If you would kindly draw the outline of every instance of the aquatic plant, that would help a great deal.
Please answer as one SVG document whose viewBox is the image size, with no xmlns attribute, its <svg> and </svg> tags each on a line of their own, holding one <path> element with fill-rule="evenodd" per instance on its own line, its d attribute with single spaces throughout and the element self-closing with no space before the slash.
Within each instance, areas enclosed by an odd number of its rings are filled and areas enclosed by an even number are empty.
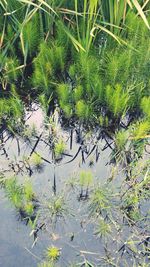
<svg viewBox="0 0 150 267">
<path fill-rule="evenodd" d="M 25 211 L 27 215 L 31 216 L 34 212 L 34 208 L 35 208 L 32 202 L 30 201 L 31 202 L 27 202 L 24 206 L 24 211 Z"/>
<path fill-rule="evenodd" d="M 125 130 L 121 130 L 115 133 L 115 145 L 116 143 L 117 150 L 121 152 L 121 151 L 125 151 L 126 146 L 129 136 L 130 132 L 129 134 L 129 131 Z"/>
<path fill-rule="evenodd" d="M 88 187 L 87 188 L 93 184 L 94 178 L 92 172 L 89 170 L 85 171 L 87 170 L 82 170 L 81 172 L 80 170 L 79 177 L 79 182 L 80 186 L 84 187 Z"/>
<path fill-rule="evenodd" d="M 86 121 L 90 120 L 90 119 L 92 115 L 92 110 L 90 104 L 87 103 L 83 100 L 79 100 L 76 104 L 75 111 L 76 109 L 76 114 L 80 120 L 81 119 L 82 121 Z"/>
<path fill-rule="evenodd" d="M 42 39 L 43 35 L 42 28 L 39 26 L 43 26 L 40 23 L 40 17 L 38 13 L 36 13 L 28 22 L 24 24 L 22 28 L 20 37 L 21 39 L 21 48 L 24 58 L 24 63 L 25 65 L 29 55 L 30 59 L 31 58 L 35 55 L 36 51 L 37 50 L 39 45 L 43 38 Z"/>
<path fill-rule="evenodd" d="M 135 140 L 142 139 L 146 138 L 146 137 L 150 131 L 150 121 L 146 120 L 142 120 L 144 121 L 139 121 L 134 125 L 134 129 L 133 129 L 132 134 L 133 136 L 131 137 Z"/>
<path fill-rule="evenodd" d="M 128 105 L 127 105 L 129 100 L 129 96 L 127 92 L 124 92 L 121 85 L 117 84 L 114 89 L 112 86 L 108 85 L 106 88 L 106 102 L 109 109 L 113 114 L 115 117 L 119 117 L 124 116 L 127 110 Z"/>
<path fill-rule="evenodd" d="M 30 160 L 31 164 L 32 164 L 36 167 L 40 167 L 42 165 L 42 161 L 43 163 L 41 156 L 37 153 L 35 152 L 31 155 Z"/>
<path fill-rule="evenodd" d="M 96 235 L 99 237 L 106 237 L 110 235 L 111 233 L 111 227 L 110 223 L 109 223 L 105 220 L 103 219 L 105 218 L 100 218 L 96 227 L 96 229 L 94 233 Z"/>
<path fill-rule="evenodd" d="M 104 213 L 107 213 L 107 210 L 108 212 L 111 206 L 110 197 L 110 193 L 106 187 L 102 187 L 98 186 L 98 187 L 94 189 L 94 190 L 91 194 L 89 206 L 90 215 L 93 216 L 93 215 L 97 216 Z"/>
<path fill-rule="evenodd" d="M 26 126 L 24 129 L 23 134 L 25 138 L 29 139 L 37 135 L 37 129 L 35 124 L 34 123 L 30 126 Z"/>
<path fill-rule="evenodd" d="M 35 197 L 35 193 L 34 193 L 32 185 L 30 181 L 28 179 L 24 184 L 24 196 L 27 201 L 32 201 Z"/>
<path fill-rule="evenodd" d="M 64 152 L 65 152 L 66 146 L 63 140 L 59 140 L 59 141 L 55 143 L 54 147 L 54 151 L 56 158 L 60 157 L 60 155 L 61 157 Z"/>
<path fill-rule="evenodd" d="M 145 114 L 148 119 L 150 119 L 150 97 L 147 96 L 146 98 L 146 96 L 142 98 L 141 101 L 141 108 L 144 114 Z"/>
<path fill-rule="evenodd" d="M 49 96 L 52 91 L 53 85 L 53 75 L 55 78 L 55 74 L 57 78 L 57 73 L 62 72 L 63 72 L 64 68 L 65 60 L 65 53 L 64 48 L 55 43 L 52 44 L 44 42 L 40 44 L 40 48 L 39 53 L 36 58 L 34 62 L 34 72 L 32 77 L 33 85 L 38 88 L 43 90 L 43 88 L 48 96 Z"/>
<path fill-rule="evenodd" d="M 46 251 L 46 257 L 53 262 L 54 261 L 58 260 L 58 259 L 60 256 L 60 249 L 54 246 L 50 247 L 48 247 Z"/>
<path fill-rule="evenodd" d="M 10 123 L 13 128 L 13 122 L 15 125 L 15 120 L 18 120 L 18 123 L 20 118 L 21 120 L 24 110 L 24 108 L 21 100 L 17 96 L 15 97 L 11 97 L 7 99 L 4 98 L 0 99 L 0 117 L 1 119 L 5 119 L 5 121 Z M 11 122 L 12 121 L 13 121 L 12 125 Z M 10 119 L 11 117 L 11 120 Z"/>
<path fill-rule="evenodd" d="M 59 217 L 64 217 L 64 216 L 68 210 L 66 204 L 65 200 L 63 196 L 54 196 L 52 199 L 51 198 L 47 204 L 47 206 L 48 212 L 49 212 L 52 219 L 56 220 L 58 216 Z"/>
<path fill-rule="evenodd" d="M 16 177 L 14 177 L 7 179 L 5 182 L 5 188 L 6 194 L 12 203 L 17 209 L 21 209 L 22 208 L 24 204 L 23 199 L 23 189 L 21 185 L 18 185 Z"/>
</svg>

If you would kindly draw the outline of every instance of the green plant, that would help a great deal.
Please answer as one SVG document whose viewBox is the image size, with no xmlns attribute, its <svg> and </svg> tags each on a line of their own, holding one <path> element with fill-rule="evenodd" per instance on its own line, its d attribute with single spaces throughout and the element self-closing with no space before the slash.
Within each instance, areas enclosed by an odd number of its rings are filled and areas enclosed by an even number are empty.
<svg viewBox="0 0 150 267">
<path fill-rule="evenodd" d="M 92 185 L 93 183 L 94 178 L 92 173 L 89 169 L 89 171 L 83 170 L 81 172 L 80 170 L 79 177 L 79 183 L 81 187 L 88 187 Z"/>
<path fill-rule="evenodd" d="M 135 140 L 142 139 L 146 138 L 148 134 L 150 131 L 150 121 L 146 120 L 142 120 L 144 121 L 138 121 L 134 126 L 134 128 L 132 132 L 132 138 Z"/>
<path fill-rule="evenodd" d="M 143 112 L 147 117 L 149 120 L 150 118 L 150 96 L 148 97 L 146 97 L 146 96 L 142 98 L 141 103 L 141 108 Z"/>
<path fill-rule="evenodd" d="M 42 159 L 40 155 L 37 153 L 35 152 L 31 155 L 30 160 L 31 164 L 32 164 L 36 167 L 40 167 L 42 164 Z"/>
<path fill-rule="evenodd" d="M 24 195 L 26 200 L 28 201 L 32 201 L 33 200 L 35 196 L 31 182 L 28 180 L 24 183 Z"/>
<path fill-rule="evenodd" d="M 101 187 L 99 186 L 92 192 L 90 200 L 89 209 L 91 215 L 98 215 L 106 212 L 109 211 L 110 207 L 111 207 L 110 198 L 110 192 L 105 188 L 107 187 Z"/>
<path fill-rule="evenodd" d="M 46 93 L 49 96 L 52 91 L 51 90 L 53 83 L 53 77 L 57 77 L 58 73 L 60 73 L 64 71 L 65 63 L 65 52 L 64 48 L 56 43 L 46 43 L 44 42 L 40 44 L 40 49 L 34 63 L 34 72 L 32 78 L 33 84 L 34 86 L 39 88 L 40 89 L 44 89 Z"/>
<path fill-rule="evenodd" d="M 55 143 L 54 151 L 55 153 L 56 158 L 60 157 L 60 155 L 61 157 L 64 152 L 65 152 L 66 146 L 63 140 L 59 140 L 59 141 Z"/>
<path fill-rule="evenodd" d="M 110 235 L 111 233 L 111 227 L 110 223 L 109 223 L 102 218 L 100 218 L 95 231 L 95 235 L 97 235 L 99 237 L 106 237 Z"/>
<path fill-rule="evenodd" d="M 30 184 L 26 182 L 25 185 L 19 184 L 18 185 L 17 177 L 11 177 L 13 178 L 6 179 L 4 185 L 5 190 L 6 194 L 12 203 L 15 207 L 17 209 L 20 211 L 22 211 L 29 216 L 31 216 L 34 212 L 35 207 L 32 201 L 33 200 L 33 196 L 34 194 L 32 189 L 31 184 Z"/>
<path fill-rule="evenodd" d="M 119 117 L 125 115 L 125 114 L 127 110 L 129 98 L 128 93 L 123 91 L 122 86 L 118 84 L 117 84 L 114 89 L 112 86 L 108 85 L 106 88 L 106 100 L 107 106 L 108 106 L 110 111 L 112 112 L 115 117 Z"/>
<path fill-rule="evenodd" d="M 24 211 L 25 211 L 27 215 L 31 216 L 34 212 L 34 206 L 32 202 L 27 202 L 24 206 Z"/>
<path fill-rule="evenodd" d="M 79 118 L 80 119 L 84 121 L 84 120 L 87 121 L 89 120 L 92 114 L 92 111 L 90 106 L 83 100 L 79 100 L 77 103 L 75 109 L 76 107 L 76 114 Z"/>
<path fill-rule="evenodd" d="M 23 206 L 23 190 L 22 186 L 17 184 L 17 180 L 16 177 L 14 177 L 7 179 L 5 182 L 5 188 L 6 194 L 12 203 L 17 209 L 21 209 Z"/>
<path fill-rule="evenodd" d="M 122 151 L 125 150 L 126 145 L 129 137 L 129 132 L 126 130 L 121 130 L 117 132 L 116 131 L 115 138 L 115 143 L 118 151 Z"/>
<path fill-rule="evenodd" d="M 54 261 L 58 260 L 58 259 L 60 256 L 60 249 L 54 246 L 50 247 L 48 247 L 46 251 L 46 256 L 49 260 Z"/>
<path fill-rule="evenodd" d="M 47 205 L 48 211 L 50 213 L 52 220 L 53 218 L 56 219 L 58 217 L 64 217 L 65 213 L 66 215 L 67 209 L 67 208 L 65 200 L 63 196 L 57 196 L 55 197 L 54 197 L 51 199 Z"/>
</svg>

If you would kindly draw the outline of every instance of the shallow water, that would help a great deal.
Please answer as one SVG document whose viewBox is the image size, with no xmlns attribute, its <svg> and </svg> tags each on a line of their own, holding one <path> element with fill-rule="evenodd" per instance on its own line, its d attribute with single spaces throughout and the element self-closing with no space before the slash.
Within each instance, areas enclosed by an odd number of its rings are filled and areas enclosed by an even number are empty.
<svg viewBox="0 0 150 267">
<path fill-rule="evenodd" d="M 43 140 L 47 140 L 46 132 L 44 132 L 35 150 L 44 160 L 41 168 L 32 167 L 33 174 L 30 177 L 39 205 L 40 214 L 38 222 L 40 226 L 43 222 L 45 225 L 42 230 L 38 232 L 38 237 L 35 245 L 33 235 L 30 237 L 31 229 L 24 221 L 20 220 L 19 215 L 7 199 L 2 189 L 0 193 L 0 211 L 1 215 L 0 242 L 0 266 L 11 267 L 18 267 L 22 265 L 23 267 L 34 266 L 44 258 L 44 252 L 48 246 L 54 245 L 61 249 L 61 256 L 58 262 L 60 266 L 67 266 L 74 262 L 83 262 L 85 258 L 97 265 L 106 253 L 104 249 L 104 240 L 96 237 L 93 233 L 95 232 L 95 223 L 93 219 L 88 217 L 88 200 L 80 199 L 81 187 L 71 184 L 73 178 L 78 176 L 81 169 L 91 170 L 94 176 L 94 185 L 100 184 L 103 185 L 110 176 L 111 166 L 109 163 L 110 159 L 111 149 L 109 148 L 103 150 L 106 144 L 105 140 L 100 140 L 98 144 L 99 150 L 99 158 L 96 163 L 96 151 L 94 150 L 88 158 L 86 152 L 84 156 L 85 162 L 80 151 L 76 158 L 72 162 L 68 163 L 74 157 L 81 146 L 81 142 L 77 143 L 77 134 L 74 130 L 73 135 L 72 149 L 70 149 L 70 129 L 64 130 L 58 122 L 57 129 L 60 138 L 64 138 L 67 148 L 66 153 L 60 161 L 54 163 L 49 147 L 45 144 Z M 18 173 L 18 178 L 21 184 L 30 174 L 21 161 L 24 156 L 29 157 L 34 146 L 37 141 L 37 137 L 31 137 L 30 142 L 21 137 L 17 136 L 8 140 L 4 146 L 8 155 L 5 154 L 0 156 L 0 171 L 5 173 L 5 177 L 10 177 L 15 174 L 12 168 L 12 163 L 15 168 L 15 172 Z M 58 218 L 54 225 L 51 221 L 51 217 L 48 211 L 47 205 L 53 196 L 54 198 L 54 193 L 59 196 L 64 196 L 66 204 L 66 212 L 62 218 Z M 26 125 L 31 126 L 35 124 L 38 137 L 43 131 L 43 127 L 44 119 L 42 110 L 35 105 L 32 106 L 37 110 L 32 112 L 28 111 L 26 115 Z M 109 249 L 114 256 L 116 248 L 120 249 L 120 236 L 118 236 L 118 241 L 110 240 Z M 95 140 L 91 137 L 86 139 L 86 143 L 89 154 L 95 144 Z M 130 232 L 126 225 L 123 230 L 123 235 L 127 237 Z M 115 185 L 119 187 L 121 180 L 117 175 Z M 130 261 L 134 260 L 127 254 L 126 259 L 130 266 Z M 56 186 L 55 193 L 53 189 L 54 183 L 54 178 L 55 177 Z M 4 139 L 7 139 L 8 133 L 7 130 L 4 135 Z M 124 266 L 123 262 L 116 266 Z M 117 235 L 114 231 L 113 236 Z M 89 198 L 90 196 L 90 189 L 89 190 Z"/>
</svg>

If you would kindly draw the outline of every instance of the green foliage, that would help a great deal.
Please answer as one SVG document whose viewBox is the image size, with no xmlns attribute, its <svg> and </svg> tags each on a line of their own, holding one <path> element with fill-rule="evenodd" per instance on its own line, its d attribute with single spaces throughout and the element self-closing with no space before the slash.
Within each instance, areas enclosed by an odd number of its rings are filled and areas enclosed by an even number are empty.
<svg viewBox="0 0 150 267">
<path fill-rule="evenodd" d="M 0 99 L 0 120 L 5 119 L 7 123 L 9 121 L 13 126 L 13 124 L 16 120 L 21 119 L 24 111 L 24 108 L 21 100 L 17 97 L 11 97 L 7 99 L 3 98 Z"/>
<path fill-rule="evenodd" d="M 37 153 L 34 152 L 30 158 L 30 160 L 31 164 L 32 164 L 36 167 L 40 167 L 42 164 L 43 163 L 42 160 L 41 156 Z"/>
<path fill-rule="evenodd" d="M 23 190 L 22 186 L 21 186 L 17 184 L 17 180 L 16 177 L 11 178 L 7 179 L 5 183 L 5 187 L 6 193 L 8 197 L 14 206 L 18 209 L 22 208 L 23 204 Z"/>
<path fill-rule="evenodd" d="M 109 223 L 102 218 L 100 218 L 97 226 L 95 231 L 95 235 L 96 235 L 101 238 L 102 237 L 106 237 L 110 235 L 111 233 L 111 227 L 110 223 Z"/>
<path fill-rule="evenodd" d="M 141 121 L 137 122 L 134 126 L 133 133 L 132 131 L 133 137 L 131 137 L 135 140 L 142 139 L 146 138 L 147 135 L 150 131 L 150 121 L 146 120 Z"/>
<path fill-rule="evenodd" d="M 28 179 L 24 184 L 24 195 L 26 200 L 29 201 L 33 200 L 34 198 L 34 193 L 32 185 L 30 181 Z"/>
<path fill-rule="evenodd" d="M 91 197 L 90 202 L 89 208 L 91 216 L 92 215 L 98 215 L 104 213 L 102 212 L 107 212 L 107 209 L 108 211 L 111 205 L 110 200 L 110 192 L 104 187 L 97 187 L 92 193 Z"/>
<path fill-rule="evenodd" d="M 16 83 L 20 76 L 21 76 L 20 67 L 19 61 L 17 57 L 2 57 L 1 53 L 0 55 L 1 67 L 0 85 L 5 91 L 12 83 Z"/>
<path fill-rule="evenodd" d="M 24 206 L 24 210 L 26 213 L 27 214 L 30 216 L 34 213 L 34 206 L 32 202 L 27 202 Z"/>
<path fill-rule="evenodd" d="M 63 104 L 67 104 L 71 99 L 71 92 L 68 84 L 59 84 L 57 92 L 58 92 L 58 96 L 60 100 L 60 104 L 63 103 Z"/>
<path fill-rule="evenodd" d="M 15 207 L 16 209 L 24 211 L 26 215 L 31 216 L 34 212 L 35 207 L 32 201 L 33 199 L 34 194 L 32 189 L 31 184 L 30 184 L 26 182 L 25 185 L 19 184 L 16 177 L 11 177 L 13 178 L 6 179 L 4 185 L 5 191 L 7 196 Z"/>
<path fill-rule="evenodd" d="M 76 114 L 78 117 L 80 119 L 84 121 L 85 119 L 85 121 L 88 120 L 86 121 L 90 120 L 90 118 L 92 115 L 92 110 L 90 105 L 83 100 L 79 100 L 76 105 L 75 110 L 76 108 Z"/>
<path fill-rule="evenodd" d="M 27 57 L 28 53 L 31 58 L 37 51 L 41 41 L 42 41 L 42 35 L 40 27 L 40 22 L 39 15 L 36 13 L 24 26 L 22 32 L 23 39 L 22 37 L 23 42 L 22 47 L 24 51 L 23 51 L 25 56 Z"/>
<path fill-rule="evenodd" d="M 40 44 L 40 48 L 39 53 L 36 58 L 34 64 L 34 71 L 32 79 L 34 87 L 39 87 L 40 89 L 44 89 L 46 93 L 51 92 L 52 88 L 51 89 L 52 85 L 53 77 L 60 75 L 60 73 L 64 71 L 65 63 L 65 51 L 63 47 L 58 45 L 57 43 L 44 43 L 44 42 Z"/>
<path fill-rule="evenodd" d="M 65 152 L 66 146 L 63 140 L 60 140 L 56 143 L 55 144 L 54 150 L 56 158 L 60 157 L 60 155 L 61 157 L 64 152 Z"/>
<path fill-rule="evenodd" d="M 125 147 L 127 143 L 129 136 L 129 132 L 125 130 L 121 130 L 117 132 L 116 131 L 115 138 L 115 142 L 116 146 L 119 151 L 125 150 Z"/>
<path fill-rule="evenodd" d="M 141 108 L 143 112 L 149 120 L 150 118 L 150 96 L 148 97 L 146 97 L 146 96 L 142 98 L 141 103 Z"/>
<path fill-rule="evenodd" d="M 85 171 L 87 170 L 82 170 L 81 172 L 80 170 L 79 177 L 79 182 L 80 186 L 84 187 L 88 187 L 92 185 L 93 183 L 94 178 L 92 172 L 89 170 Z"/>
<path fill-rule="evenodd" d="M 50 214 L 52 219 L 54 218 L 55 219 L 58 217 L 62 217 L 66 214 L 67 210 L 67 209 L 64 197 L 62 196 L 56 196 L 58 197 L 54 197 L 49 201 L 48 206 L 48 210 Z"/>
<path fill-rule="evenodd" d="M 125 115 L 128 105 L 127 107 L 129 97 L 127 93 L 128 92 L 124 92 L 121 85 L 117 84 L 114 89 L 112 86 L 108 85 L 106 88 L 106 103 L 109 109 L 113 114 L 115 117 L 119 117 Z"/>
<path fill-rule="evenodd" d="M 46 256 L 49 260 L 54 261 L 58 260 L 58 259 L 60 256 L 60 249 L 54 246 L 50 247 L 48 247 L 46 251 Z"/>
</svg>

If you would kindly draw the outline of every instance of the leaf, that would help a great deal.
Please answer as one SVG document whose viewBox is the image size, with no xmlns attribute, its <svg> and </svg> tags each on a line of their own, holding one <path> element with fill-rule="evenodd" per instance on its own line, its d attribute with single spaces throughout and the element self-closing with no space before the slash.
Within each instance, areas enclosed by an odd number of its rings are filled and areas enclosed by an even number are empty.
<svg viewBox="0 0 150 267">
<path fill-rule="evenodd" d="M 143 11 L 141 6 L 140 5 L 137 0 L 132 0 L 132 1 L 138 12 L 138 13 L 142 18 L 144 22 L 148 28 L 149 30 L 150 28 L 150 27 L 146 17 Z"/>
<path fill-rule="evenodd" d="M 94 36 L 94 31 L 97 29 L 99 29 L 105 32 L 111 36 L 120 44 L 121 44 L 120 38 L 119 38 L 114 34 L 106 28 L 100 25 L 96 24 L 96 26 L 92 28 L 91 33 L 90 32 L 91 36 L 95 37 Z"/>
</svg>

